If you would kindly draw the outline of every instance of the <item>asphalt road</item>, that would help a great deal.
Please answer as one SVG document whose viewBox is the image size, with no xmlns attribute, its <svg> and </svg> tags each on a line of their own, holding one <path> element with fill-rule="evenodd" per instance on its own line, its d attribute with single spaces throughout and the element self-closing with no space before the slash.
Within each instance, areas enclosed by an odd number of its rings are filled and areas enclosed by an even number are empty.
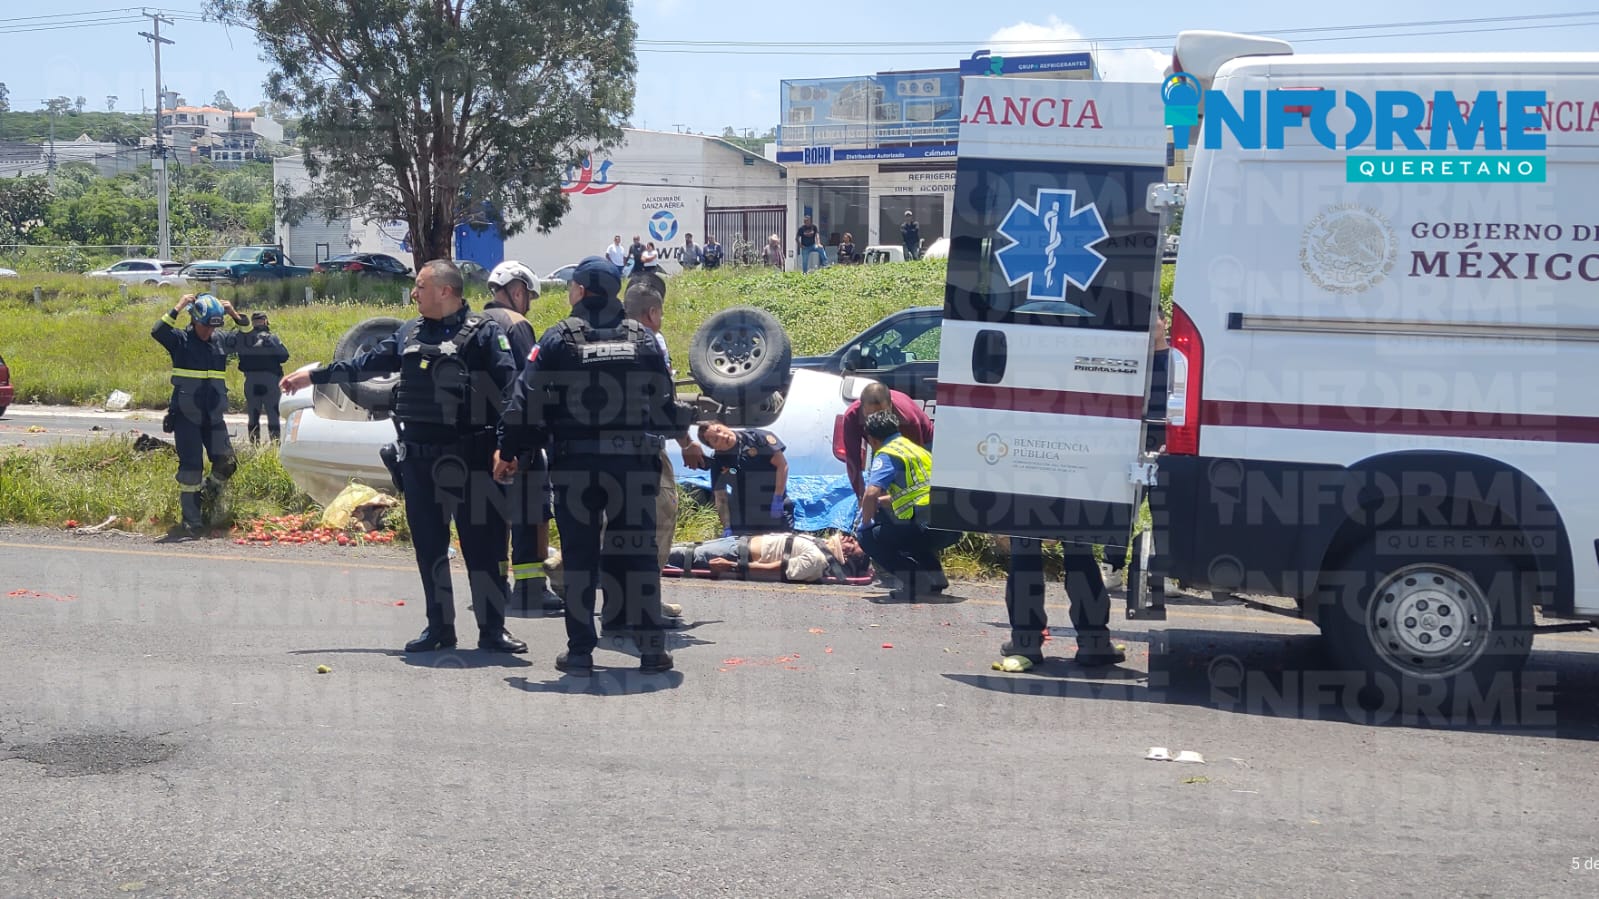
<svg viewBox="0 0 1599 899">
<path fill-rule="evenodd" d="M 67 442 L 78 442 L 121 434 L 142 432 L 168 439 L 161 431 L 161 422 L 164 412 L 155 410 L 103 411 L 88 407 L 30 405 L 12 405 L 0 419 L 0 446 L 44 446 Z M 238 413 L 226 416 L 230 431 L 235 441 L 245 434 L 246 416 Z"/>
<path fill-rule="evenodd" d="M 513 621 L 513 631 L 534 645 L 525 658 L 464 651 L 409 658 L 395 650 L 423 624 L 416 571 L 397 549 L 245 548 L 223 541 L 167 546 L 141 538 L 0 530 L 0 895 L 625 896 L 1594 895 L 1599 878 L 1582 860 L 1599 857 L 1595 741 L 1599 736 L 1599 640 L 1583 634 L 1543 639 L 1525 686 L 1465 725 L 1365 711 L 1335 699 L 1312 632 L 1299 622 L 1208 604 L 1177 606 L 1165 624 L 1112 623 L 1130 650 L 1127 666 L 1097 675 L 1056 660 L 1037 673 L 1001 674 L 988 668 L 1004 632 L 999 584 L 956 585 L 957 603 L 914 606 L 875 604 L 853 590 L 668 581 L 667 598 L 686 604 L 692 626 L 676 635 L 678 672 L 645 677 L 627 655 L 602 653 L 592 681 L 564 678 L 550 664 L 564 642 L 559 620 Z M 1202 753 L 1204 765 L 1145 760 L 1151 746 Z M 1050 654 L 1069 655 L 1070 635 L 1059 631 Z M 462 603 L 462 638 L 474 632 Z"/>
</svg>

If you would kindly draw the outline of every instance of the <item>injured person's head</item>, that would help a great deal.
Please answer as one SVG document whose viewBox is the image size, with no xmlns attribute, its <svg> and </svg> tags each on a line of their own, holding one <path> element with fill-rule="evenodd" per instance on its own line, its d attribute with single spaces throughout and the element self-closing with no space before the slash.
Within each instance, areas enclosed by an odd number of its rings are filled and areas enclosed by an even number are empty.
<svg viewBox="0 0 1599 899">
<path fill-rule="evenodd" d="M 847 533 L 837 533 L 825 539 L 824 546 L 830 558 L 842 568 L 846 577 L 857 577 L 866 575 L 871 567 L 869 558 L 854 536 Z"/>
</svg>

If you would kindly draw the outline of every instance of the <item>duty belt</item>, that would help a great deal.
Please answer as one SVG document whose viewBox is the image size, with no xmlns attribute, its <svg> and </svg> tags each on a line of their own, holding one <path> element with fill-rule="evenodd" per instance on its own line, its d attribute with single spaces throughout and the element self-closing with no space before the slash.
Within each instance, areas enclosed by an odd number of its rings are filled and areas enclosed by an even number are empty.
<svg viewBox="0 0 1599 899">
<path fill-rule="evenodd" d="M 410 459 L 431 459 L 451 455 L 456 455 L 475 449 L 475 444 L 492 445 L 494 432 L 480 431 L 461 435 L 458 439 L 442 442 L 422 442 L 408 439 L 402 434 L 396 442 L 399 460 Z"/>
<path fill-rule="evenodd" d="M 554 449 L 557 454 L 566 455 L 592 454 L 601 455 L 633 455 L 654 456 L 661 452 L 665 444 L 664 438 L 639 432 L 554 441 Z"/>
</svg>

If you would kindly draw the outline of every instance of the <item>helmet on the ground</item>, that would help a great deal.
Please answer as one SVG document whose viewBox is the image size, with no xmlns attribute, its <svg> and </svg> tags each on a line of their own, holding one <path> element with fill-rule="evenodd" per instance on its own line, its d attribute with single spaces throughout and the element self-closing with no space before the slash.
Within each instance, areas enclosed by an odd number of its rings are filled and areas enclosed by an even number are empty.
<svg viewBox="0 0 1599 899">
<path fill-rule="evenodd" d="M 532 270 L 518 261 L 506 260 L 495 266 L 487 278 L 488 285 L 492 288 L 503 287 L 516 280 L 522 281 L 532 296 L 537 297 L 541 295 L 539 279 Z"/>
<path fill-rule="evenodd" d="M 621 269 L 602 257 L 590 256 L 580 261 L 572 276 L 572 283 L 578 284 L 591 294 L 610 299 L 617 298 L 621 288 Z"/>
<path fill-rule="evenodd" d="M 195 323 L 215 327 L 222 326 L 225 322 L 225 313 L 223 305 L 214 295 L 204 294 L 198 297 L 190 307 L 191 320 Z"/>
</svg>

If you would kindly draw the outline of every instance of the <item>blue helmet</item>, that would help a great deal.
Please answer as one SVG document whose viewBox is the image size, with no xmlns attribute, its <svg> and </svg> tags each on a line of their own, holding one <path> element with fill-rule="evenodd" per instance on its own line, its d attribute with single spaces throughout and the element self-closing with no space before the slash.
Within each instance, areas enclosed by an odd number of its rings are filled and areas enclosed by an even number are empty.
<svg viewBox="0 0 1599 899">
<path fill-rule="evenodd" d="M 588 293 L 598 295 L 606 299 L 616 299 L 620 293 L 622 281 L 620 268 L 603 257 L 591 256 L 582 260 L 577 266 L 572 276 L 572 281 L 585 289 Z"/>
<path fill-rule="evenodd" d="M 216 327 L 222 326 L 225 322 L 225 313 L 223 305 L 213 294 L 201 294 L 192 304 L 189 310 L 193 323 Z"/>
</svg>

